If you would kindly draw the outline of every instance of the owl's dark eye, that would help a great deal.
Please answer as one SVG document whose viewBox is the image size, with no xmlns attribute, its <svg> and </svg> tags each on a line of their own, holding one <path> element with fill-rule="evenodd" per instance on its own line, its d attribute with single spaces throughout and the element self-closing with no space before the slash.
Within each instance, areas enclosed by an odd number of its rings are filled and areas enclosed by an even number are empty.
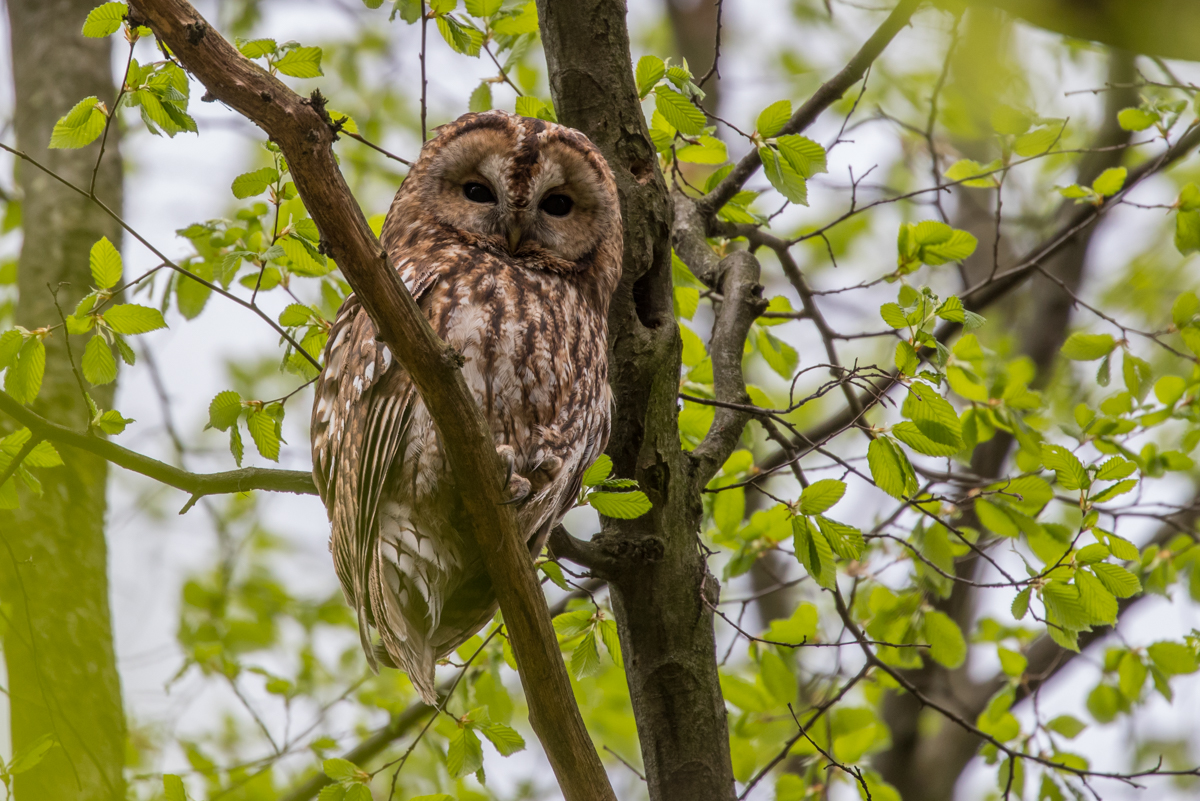
<svg viewBox="0 0 1200 801">
<path fill-rule="evenodd" d="M 463 190 L 464 196 L 469 200 L 476 203 L 487 204 L 492 204 L 496 203 L 496 198 L 493 192 L 486 186 L 477 182 L 469 182 L 464 185 Z"/>
<path fill-rule="evenodd" d="M 573 201 L 570 197 L 560 194 L 552 194 L 545 198 L 540 205 L 541 210 L 553 216 L 561 217 L 567 215 L 571 210 L 573 206 Z"/>
</svg>

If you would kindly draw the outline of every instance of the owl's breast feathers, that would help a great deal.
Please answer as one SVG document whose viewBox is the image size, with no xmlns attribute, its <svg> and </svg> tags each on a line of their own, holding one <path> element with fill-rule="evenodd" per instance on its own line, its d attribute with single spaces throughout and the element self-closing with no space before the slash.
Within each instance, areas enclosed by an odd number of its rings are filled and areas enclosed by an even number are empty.
<svg viewBox="0 0 1200 801">
<path fill-rule="evenodd" d="M 497 604 L 451 477 L 447 474 L 432 419 L 406 374 L 382 342 L 354 297 L 346 301 L 331 330 L 324 370 L 318 381 L 312 423 L 314 476 L 330 514 L 335 567 L 348 601 L 358 610 L 361 636 L 373 665 L 367 624 L 375 626 L 391 659 L 406 670 L 427 701 L 433 696 L 433 662 L 473 635 L 493 615 Z M 520 263 L 442 236 L 433 236 L 411 248 L 393 248 L 393 261 L 436 332 L 463 355 L 463 376 L 492 428 L 497 445 L 512 446 L 515 472 L 530 481 L 531 492 L 517 509 L 520 531 L 536 554 L 550 529 L 574 503 L 583 470 L 604 450 L 609 431 L 605 309 L 592 302 L 591 289 L 575 276 L 528 269 Z"/>
</svg>

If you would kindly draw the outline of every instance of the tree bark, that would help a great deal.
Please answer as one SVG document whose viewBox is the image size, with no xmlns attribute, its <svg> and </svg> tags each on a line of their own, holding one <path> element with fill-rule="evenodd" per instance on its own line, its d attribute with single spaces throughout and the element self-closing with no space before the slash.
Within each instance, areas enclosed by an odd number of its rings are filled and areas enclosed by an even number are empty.
<svg viewBox="0 0 1200 801">
<path fill-rule="evenodd" d="M 105 534 L 107 462 L 94 454 L 62 447 L 65 466 L 43 472 L 44 495 L 40 500 L 25 493 L 20 511 L 0 514 L 0 579 L 4 602 L 11 604 L 4 641 L 14 753 L 50 732 L 59 742 L 34 769 L 16 776 L 17 799 L 124 799 L 123 769 L 126 730 L 111 629 Z M 46 150 L 54 123 L 82 98 L 94 95 L 111 105 L 114 98 L 110 39 L 84 39 L 79 31 L 94 0 L 9 0 L 8 7 L 15 85 L 15 121 L 18 146 L 70 181 L 88 187 L 100 145 L 76 150 Z M 63 284 L 67 307 L 91 286 L 88 253 L 102 235 L 120 247 L 121 229 L 92 202 L 27 164 L 18 165 L 18 183 L 23 195 L 23 243 L 19 260 L 17 323 L 32 329 L 60 322 L 51 291 Z M 46 373 L 36 411 L 55 422 L 81 429 L 90 416 L 67 357 L 63 331 L 48 337 Z M 118 148 L 119 132 L 115 124 L 108 137 L 106 155 L 96 178 L 96 194 L 112 208 L 121 208 L 122 170 Z M 98 404 L 111 408 L 114 384 L 91 390 Z"/>
<path fill-rule="evenodd" d="M 673 210 L 634 88 L 624 3 L 618 0 L 537 0 L 554 104 L 561 122 L 585 132 L 604 154 L 617 178 L 625 227 L 624 275 L 610 311 L 610 379 L 614 393 L 613 435 L 608 450 L 619 475 L 635 477 L 653 502 L 653 511 L 635 521 L 604 520 L 603 532 L 595 543 L 612 563 L 603 576 L 609 579 L 650 795 L 655 801 L 735 798 L 725 708 L 717 671 L 711 604 L 718 598 L 719 584 L 709 572 L 697 538 L 702 511 L 700 465 L 680 447 L 676 407 L 680 364 L 680 339 L 673 312 L 670 255 Z"/>
</svg>

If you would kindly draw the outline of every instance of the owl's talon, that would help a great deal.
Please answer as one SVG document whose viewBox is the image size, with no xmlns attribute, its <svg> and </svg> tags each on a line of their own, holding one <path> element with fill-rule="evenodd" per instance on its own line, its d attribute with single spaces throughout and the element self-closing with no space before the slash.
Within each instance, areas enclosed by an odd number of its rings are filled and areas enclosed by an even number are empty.
<svg viewBox="0 0 1200 801">
<path fill-rule="evenodd" d="M 497 453 L 506 466 L 506 476 L 504 484 L 504 491 L 508 498 L 502 505 L 509 505 L 521 502 L 528 496 L 532 489 L 530 481 L 516 472 L 516 457 L 515 452 L 511 445 L 503 444 L 496 447 Z"/>
<path fill-rule="evenodd" d="M 525 500 L 531 492 L 532 488 L 531 482 L 526 478 L 518 474 L 514 473 L 506 484 L 505 490 L 510 499 L 502 502 L 502 505 L 510 505 L 517 504 Z"/>
</svg>

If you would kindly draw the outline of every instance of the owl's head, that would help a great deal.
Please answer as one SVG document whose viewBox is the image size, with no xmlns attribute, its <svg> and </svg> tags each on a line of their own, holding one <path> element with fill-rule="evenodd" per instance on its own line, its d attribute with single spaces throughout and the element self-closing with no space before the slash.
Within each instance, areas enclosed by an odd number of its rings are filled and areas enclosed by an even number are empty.
<svg viewBox="0 0 1200 801">
<path fill-rule="evenodd" d="M 557 124 L 498 111 L 468 114 L 438 129 L 436 137 L 427 142 L 404 183 L 389 214 L 385 240 L 397 241 L 432 222 L 468 243 L 531 267 L 561 273 L 589 274 L 611 290 L 620 276 L 622 230 L 615 180 L 601 153 L 581 132 Z"/>
</svg>

